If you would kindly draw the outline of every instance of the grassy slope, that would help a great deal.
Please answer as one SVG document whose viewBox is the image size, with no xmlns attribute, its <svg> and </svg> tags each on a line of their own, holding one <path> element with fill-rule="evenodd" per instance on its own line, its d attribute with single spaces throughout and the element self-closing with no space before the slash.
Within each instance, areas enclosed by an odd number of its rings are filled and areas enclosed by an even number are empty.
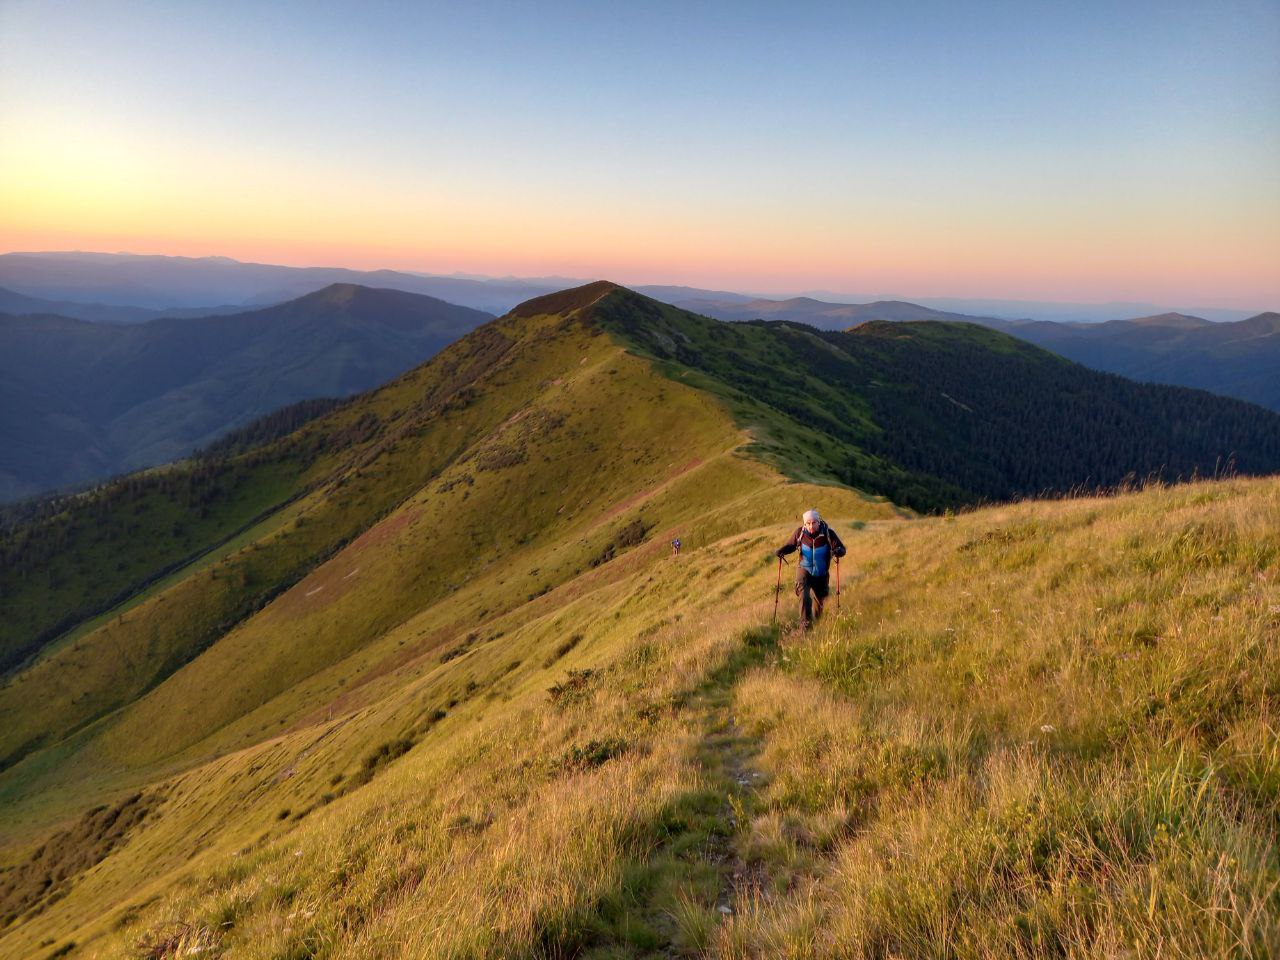
<svg viewBox="0 0 1280 960">
<path fill-rule="evenodd" d="M 214 564 L 195 562 L 192 573 L 136 610 L 126 610 L 86 636 L 65 644 L 0 687 L 0 755 L 9 765 L 36 748 L 130 702 L 204 649 L 225 632 L 417 490 L 503 415 L 500 409 L 469 403 L 476 378 L 499 376 L 516 340 L 491 327 L 444 350 L 437 361 L 412 372 L 268 449 L 239 457 L 221 469 L 247 475 L 256 490 L 285 463 L 294 494 L 310 493 L 287 508 L 299 515 L 284 529 L 277 528 Z M 112 522 L 105 533 L 104 546 L 154 564 L 174 545 L 159 538 L 139 538 L 129 523 Z M 87 534 L 77 541 L 78 556 L 94 549 Z M 34 701 L 58 708 L 35 713 L 26 707 Z M 450 413 L 448 435 L 441 436 L 442 413 Z M 213 512 L 220 531 L 227 524 L 225 512 Z M 121 499 L 108 492 L 109 505 Z M 82 519 L 77 527 L 91 530 Z"/>
<path fill-rule="evenodd" d="M 1275 659 L 1280 488 L 1273 480 L 1199 485 L 1111 500 L 1032 503 L 910 523 L 851 491 L 794 484 L 730 451 L 742 436 L 705 395 L 659 378 L 607 339 L 573 323 L 517 316 L 540 346 L 372 455 L 340 486 L 293 505 L 303 524 L 276 525 L 245 557 L 281 549 L 401 488 L 409 493 L 385 519 L 142 697 L 0 775 L 8 865 L 15 868 L 56 823 L 45 857 L 106 844 L 79 812 L 141 790 L 142 819 L 109 853 L 0 936 L 5 955 L 42 956 L 74 939 L 77 955 L 125 956 L 147 948 L 202 946 L 232 956 L 641 955 L 670 948 L 716 955 L 934 955 L 1113 955 L 1123 945 L 1143 956 L 1256 954 L 1277 946 Z M 780 654 L 769 626 L 774 546 L 807 503 L 821 504 L 851 545 L 842 618 Z M 213 585 L 214 564 L 136 607 L 114 631 L 88 633 L 80 644 L 142 644 Z M 84 647 L 42 678 L 41 699 L 82 696 L 51 682 L 101 668 Z M 507 539 L 457 572 L 471 534 L 496 526 Z M 648 530 L 646 542 L 593 566 L 637 519 Z M 386 420 L 419 388 L 379 399 Z M 688 546 L 674 562 L 664 543 L 677 532 Z M 88 680 L 110 691 L 118 676 Z"/>
<path fill-rule="evenodd" d="M 4 537 L 5 562 L 0 570 L 0 590 L 5 597 L 5 616 L 0 624 L 0 665 L 9 670 L 77 621 L 135 590 L 159 571 L 202 552 L 298 492 L 298 480 L 307 464 L 274 460 L 249 467 L 228 463 L 215 470 L 205 469 L 208 480 L 197 479 L 198 468 L 190 463 L 122 482 L 72 500 L 70 509 Z M 192 506 L 193 491 L 209 500 L 207 512 Z"/>
<path fill-rule="evenodd" d="M 842 612 L 828 625 L 779 649 L 768 626 L 773 570 L 768 551 L 789 527 L 769 521 L 671 560 L 661 542 L 637 549 L 515 611 L 458 657 L 411 664 L 364 705 L 190 770 L 166 784 L 156 815 L 57 904 L 0 941 L 19 956 L 43 939 L 75 938 L 89 956 L 121 956 L 170 936 L 236 956 L 526 955 L 642 956 L 668 947 L 716 956 L 1262 956 L 1280 946 L 1276 829 L 1280 821 L 1274 634 L 1280 612 L 1280 483 L 1231 480 L 1108 499 L 1036 502 L 935 519 L 873 523 L 849 535 Z M 381 741 L 416 741 L 364 785 L 332 800 Z M 749 498 L 744 523 L 767 521 L 772 496 Z"/>
</svg>

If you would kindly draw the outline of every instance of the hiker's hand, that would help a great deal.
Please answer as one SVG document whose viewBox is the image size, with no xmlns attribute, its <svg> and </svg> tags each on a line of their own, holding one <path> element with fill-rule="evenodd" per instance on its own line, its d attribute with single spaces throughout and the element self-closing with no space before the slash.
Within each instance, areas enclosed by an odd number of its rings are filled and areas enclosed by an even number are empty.
<svg viewBox="0 0 1280 960">
<path fill-rule="evenodd" d="M 785 548 L 778 548 L 775 552 L 775 556 L 780 559 L 784 558 L 786 554 Z"/>
</svg>

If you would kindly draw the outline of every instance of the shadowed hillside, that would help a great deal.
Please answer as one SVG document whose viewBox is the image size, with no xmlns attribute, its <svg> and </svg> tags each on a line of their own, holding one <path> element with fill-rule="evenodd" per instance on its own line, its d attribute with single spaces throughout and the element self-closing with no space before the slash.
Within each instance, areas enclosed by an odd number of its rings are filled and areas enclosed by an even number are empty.
<svg viewBox="0 0 1280 960">
<path fill-rule="evenodd" d="M 1097 324 L 1020 323 L 1000 327 L 1012 334 L 1088 366 L 1144 382 L 1178 384 L 1243 399 L 1277 411 L 1280 406 L 1280 314 L 1269 312 L 1236 322 L 1216 323 L 1175 313 Z"/>
<path fill-rule="evenodd" d="M 258 490 L 279 475 L 278 506 L 236 528 L 221 501 L 210 501 L 206 553 L 40 650 L 0 686 L 0 950 L 7 956 L 652 956 L 919 956 L 942 945 L 951 956 L 1261 955 L 1278 942 L 1274 645 L 1280 499 L 1275 480 L 1209 482 L 1108 499 L 1033 502 L 918 520 L 869 491 L 789 481 L 758 454 L 793 465 L 786 443 L 815 435 L 826 458 L 800 462 L 817 473 L 852 442 L 809 426 L 802 392 L 775 393 L 770 376 L 801 350 L 827 350 L 841 369 L 909 371 L 912 350 L 1078 369 L 986 331 L 928 325 L 866 351 L 800 327 L 762 325 L 723 344 L 704 322 L 604 283 L 540 301 L 484 326 L 427 363 L 282 437 L 270 432 L 198 467 Z M 776 547 L 815 503 L 849 545 L 838 609 L 807 638 L 771 627 Z M 76 500 L 61 514 L 72 555 L 96 542 Z M 106 526 L 114 552 L 156 562 L 144 533 Z M 923 478 L 882 450 L 865 459 Z M 924 397 L 924 381 L 904 381 L 899 397 Z M 749 389 L 728 379 L 730 368 L 761 379 Z M 858 396 L 865 428 L 882 408 Z"/>
<path fill-rule="evenodd" d="M 419 295 L 340 284 L 274 307 L 227 316 L 155 320 L 126 326 L 93 323 L 52 316 L 0 316 L 0 375 L 6 400 L 0 419 L 0 500 L 100 479 L 182 457 L 228 431 L 289 403 L 318 397 L 345 396 L 377 385 L 422 361 L 489 318 L 486 314 Z"/>
</svg>

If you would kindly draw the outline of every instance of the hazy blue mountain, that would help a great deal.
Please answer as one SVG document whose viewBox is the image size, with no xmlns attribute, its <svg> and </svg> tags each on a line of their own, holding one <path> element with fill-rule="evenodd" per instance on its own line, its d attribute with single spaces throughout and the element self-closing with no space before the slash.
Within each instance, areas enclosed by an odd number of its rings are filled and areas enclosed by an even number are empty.
<svg viewBox="0 0 1280 960">
<path fill-rule="evenodd" d="M 47 315 L 0 317 L 0 499 L 12 499 L 177 459 L 230 430 L 285 405 L 316 397 L 342 397 L 374 387 L 434 355 L 438 350 L 490 318 L 488 314 L 421 295 L 349 285 L 335 285 L 295 300 L 260 310 L 225 316 L 158 320 L 132 325 L 103 324 Z"/>
<path fill-rule="evenodd" d="M 189 317 L 242 312 L 254 307 L 227 305 L 199 308 L 194 307 L 161 309 L 96 303 L 84 303 L 64 300 L 56 301 L 27 296 L 8 289 L 0 288 L 0 313 L 15 315 L 51 314 L 92 322 L 119 323 L 136 323 L 163 317 Z"/>
<path fill-rule="evenodd" d="M 1119 374 L 1138 381 L 1194 387 L 1256 403 L 1280 411 L 1280 313 L 1270 312 L 1235 322 L 1214 323 L 1203 318 L 1174 313 L 1096 324 L 1059 324 L 1044 321 L 990 325 L 1089 367 Z"/>
<path fill-rule="evenodd" d="M 1067 323 L 1098 323 L 1116 319 L 1175 312 L 1189 313 L 1207 318 L 1215 322 L 1229 322 L 1246 318 L 1256 311 L 1246 309 L 1213 307 L 1189 304 L 1161 304 L 1121 301 L 1095 303 L 1059 301 L 950 297 L 936 297 L 913 295 L 908 292 L 904 295 L 914 303 L 947 312 L 1012 320 L 1030 319 Z M 828 291 L 801 291 L 804 295 L 831 302 L 866 302 L 903 299 L 902 295 L 884 293 L 836 293 Z"/>
<path fill-rule="evenodd" d="M 870 321 L 910 321 L 929 320 L 983 323 L 990 319 L 946 312 L 903 301 L 878 301 L 864 304 L 834 303 L 807 297 L 798 297 L 785 300 L 745 299 L 738 301 L 715 298 L 693 297 L 675 301 L 676 305 L 687 310 L 725 321 L 780 320 L 805 323 L 824 330 L 841 330 Z"/>
<path fill-rule="evenodd" d="M 750 302 L 759 298 L 750 295 L 725 291 L 712 290 L 676 285 L 644 285 L 631 288 L 642 294 L 664 302 L 675 304 L 683 302 L 704 300 L 729 304 L 740 304 Z"/>
<path fill-rule="evenodd" d="M 223 257 L 195 258 L 117 254 L 49 252 L 0 254 L 0 286 L 34 298 L 139 307 L 171 313 L 175 308 L 204 308 L 217 304 L 260 306 L 300 297 L 335 283 L 351 283 L 383 289 L 395 289 L 429 296 L 492 313 L 500 313 L 523 300 L 556 289 L 554 285 L 519 281 L 483 281 L 450 277 L 438 277 L 388 270 L 364 271 L 341 268 L 315 267 L 303 268 L 242 262 Z"/>
<path fill-rule="evenodd" d="M 132 306 L 174 315 L 187 307 L 205 311 L 218 304 L 260 306 L 297 297 L 339 281 L 424 294 L 500 314 L 525 299 L 585 282 L 583 278 L 490 276 L 472 273 L 435 274 L 418 271 L 365 271 L 336 267 L 303 268 L 242 262 L 226 257 L 193 258 L 78 252 L 0 254 L 0 285 L 31 297 L 112 306 Z M 1072 322 L 1094 322 L 1175 311 L 1206 317 L 1214 321 L 1235 321 L 1248 317 L 1251 311 L 1172 304 L 1090 303 L 996 299 L 918 297 L 908 295 L 911 302 L 951 315 Z M 639 285 L 633 289 L 671 304 L 702 300 L 738 304 L 761 298 L 781 300 L 795 295 L 761 290 L 734 292 L 676 285 Z M 802 297 L 834 303 L 904 301 L 902 296 L 800 291 Z"/>
</svg>

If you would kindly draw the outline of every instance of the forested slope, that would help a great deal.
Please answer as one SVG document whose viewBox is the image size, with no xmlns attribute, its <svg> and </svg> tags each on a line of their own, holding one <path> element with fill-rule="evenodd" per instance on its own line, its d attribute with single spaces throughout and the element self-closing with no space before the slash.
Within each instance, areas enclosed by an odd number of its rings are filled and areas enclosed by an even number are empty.
<svg viewBox="0 0 1280 960">
<path fill-rule="evenodd" d="M 1080 489 L 1103 488 L 1134 480 L 1280 471 L 1280 416 L 1246 403 L 1183 388 L 1142 385 L 1086 369 L 1006 335 L 974 325 L 942 322 L 866 323 L 848 332 L 823 331 L 787 322 L 721 323 L 618 289 L 591 307 L 592 318 L 646 354 L 665 361 L 668 375 L 709 388 L 729 401 L 740 421 L 757 427 L 759 447 L 787 472 L 833 479 L 889 496 L 896 502 L 922 509 Z"/>
</svg>

